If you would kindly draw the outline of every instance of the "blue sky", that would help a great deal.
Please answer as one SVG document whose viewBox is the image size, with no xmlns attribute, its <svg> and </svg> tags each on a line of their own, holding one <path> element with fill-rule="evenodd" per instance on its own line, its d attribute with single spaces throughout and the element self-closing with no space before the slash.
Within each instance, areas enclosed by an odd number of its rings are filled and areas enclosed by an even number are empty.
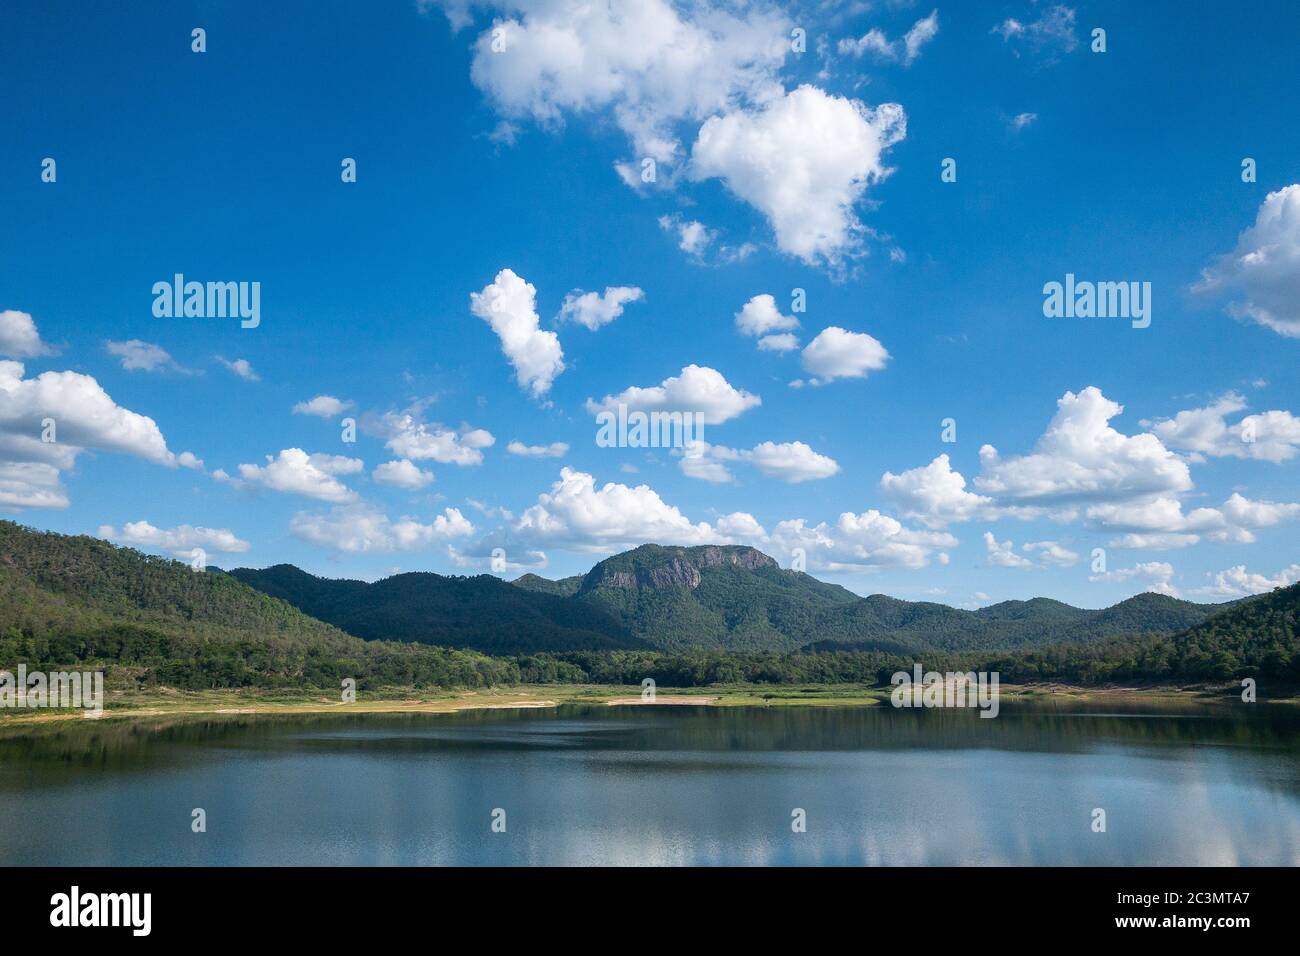
<svg viewBox="0 0 1300 956">
<path fill-rule="evenodd" d="M 184 556 L 197 546 L 222 567 L 291 562 L 321 575 L 375 578 L 399 569 L 478 574 L 500 547 L 507 575 L 581 573 L 603 555 L 640 543 L 745 542 L 853 589 L 969 606 L 1042 594 L 1097 607 L 1149 588 L 1219 601 L 1296 580 L 1300 450 L 1300 131 L 1294 106 L 1296 6 L 1264 3 L 1251 16 L 1206 4 L 1191 17 L 1174 4 L 678 3 L 587 5 L 553 1 L 512 3 L 7 5 L 0 15 L 0 177 L 6 214 L 0 260 L 0 514 L 24 523 Z M 706 448 L 690 459 L 663 449 L 597 447 L 594 413 L 608 397 L 634 407 L 704 411 Z M 1043 286 L 1070 273 L 1082 280 L 1151 283 L 1151 318 L 1045 318 Z M 260 283 L 260 320 L 155 316 L 152 287 L 179 272 L 193 280 Z M 342 159 L 356 159 L 356 182 L 342 182 Z M 956 182 L 941 181 L 943 159 L 956 159 Z M 643 159 L 655 159 L 655 182 L 640 182 Z M 192 29 L 206 30 L 206 52 L 192 51 Z M 44 418 L 56 422 L 55 442 L 40 442 Z M 805 290 L 807 311 L 792 311 L 792 289 Z M 942 441 L 943 419 L 956 420 L 956 442 Z M 569 294 L 594 296 L 564 312 Z"/>
</svg>

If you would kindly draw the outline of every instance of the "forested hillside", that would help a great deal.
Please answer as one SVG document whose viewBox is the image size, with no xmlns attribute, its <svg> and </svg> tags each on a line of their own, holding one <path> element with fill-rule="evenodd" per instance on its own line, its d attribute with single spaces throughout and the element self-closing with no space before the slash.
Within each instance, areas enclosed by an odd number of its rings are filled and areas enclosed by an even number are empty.
<svg viewBox="0 0 1300 956">
<path fill-rule="evenodd" d="M 323 687 L 338 691 L 342 677 L 353 677 L 360 685 L 440 685 L 481 686 L 518 680 L 517 670 L 511 662 L 445 649 L 357 639 L 220 572 L 198 572 L 186 564 L 114 546 L 97 538 L 37 532 L 8 521 L 0 521 L 0 668 L 13 668 L 21 661 L 31 669 L 88 662 L 111 662 L 116 678 L 188 688 L 247 686 Z"/>
<path fill-rule="evenodd" d="M 237 580 L 289 602 L 306 613 L 365 639 L 386 639 L 470 648 L 494 654 L 635 648 L 648 646 L 631 636 L 611 615 L 554 594 L 518 588 L 489 575 L 461 577 L 424 573 L 399 574 L 374 583 L 318 578 L 287 564 L 262 570 L 236 569 L 228 573 Z"/>
</svg>

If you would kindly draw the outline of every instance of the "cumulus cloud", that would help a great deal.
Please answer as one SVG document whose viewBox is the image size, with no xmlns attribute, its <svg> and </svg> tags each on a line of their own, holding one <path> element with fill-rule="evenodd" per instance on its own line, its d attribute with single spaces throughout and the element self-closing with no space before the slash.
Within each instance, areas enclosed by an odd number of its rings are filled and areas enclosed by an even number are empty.
<svg viewBox="0 0 1300 956">
<path fill-rule="evenodd" d="M 1035 567 L 1033 562 L 1015 553 L 1013 542 L 1009 540 L 1000 542 L 995 537 L 992 532 L 986 531 L 983 536 L 987 554 L 988 563 L 993 566 L 1022 569 Z"/>
<path fill-rule="evenodd" d="M 690 477 L 717 483 L 732 481 L 733 477 L 725 463 L 730 462 L 743 462 L 753 465 L 765 476 L 792 483 L 828 478 L 840 471 L 840 466 L 832 458 L 818 453 L 805 443 L 799 441 L 782 443 L 766 441 L 748 450 L 739 450 L 702 442 L 695 442 L 680 458 L 679 464 L 683 473 Z"/>
<path fill-rule="evenodd" d="M 490 572 L 494 574 L 516 574 L 528 571 L 535 572 L 546 568 L 549 563 L 545 551 L 525 546 L 503 529 L 497 529 L 461 547 L 448 544 L 448 555 L 453 564 L 459 567 Z"/>
<path fill-rule="evenodd" d="M 435 480 L 432 472 L 421 469 L 408 459 L 398 459 L 383 463 L 376 467 L 372 473 L 372 478 L 378 483 L 411 490 L 416 490 L 426 487 Z"/>
<path fill-rule="evenodd" d="M 13 310 L 2 310 L 0 314 L 0 355 L 16 359 L 41 357 L 54 354 L 56 350 L 42 340 L 32 317 L 29 313 Z"/>
<path fill-rule="evenodd" d="M 1113 547 L 1140 548 L 1164 550 L 1196 544 L 1204 535 L 1213 541 L 1243 544 L 1255 542 L 1254 531 L 1275 526 L 1300 517 L 1300 503 L 1280 503 L 1248 499 L 1235 491 L 1219 508 L 1201 507 L 1184 514 L 1181 502 L 1174 498 L 1162 496 L 1149 497 L 1126 503 L 1110 503 L 1088 506 L 1087 517 L 1104 529 L 1131 532 L 1110 542 Z"/>
<path fill-rule="evenodd" d="M 309 454 L 298 447 L 280 450 L 277 456 L 266 456 L 266 465 L 240 464 L 238 470 L 242 482 L 286 493 L 297 494 L 330 502 L 348 502 L 356 499 L 356 493 L 338 480 L 336 476 L 360 473 L 364 468 L 364 463 L 359 459 L 319 453 Z"/>
<path fill-rule="evenodd" d="M 1300 337 L 1300 184 L 1292 184 L 1268 195 L 1258 210 L 1255 223 L 1240 234 L 1235 248 L 1202 271 L 1202 279 L 1194 288 L 1198 291 L 1208 293 L 1225 291 L 1238 293 L 1241 297 L 1228 306 L 1229 313 L 1238 319 L 1258 323 L 1286 337 Z"/>
<path fill-rule="evenodd" d="M 400 457 L 415 460 L 433 460 L 443 464 L 453 464 L 461 466 L 478 465 L 483 461 L 482 449 L 493 446 L 496 438 L 485 430 L 464 425 L 457 431 L 438 424 L 425 424 L 409 411 L 400 413 L 390 411 L 381 416 L 366 418 L 367 427 L 385 439 L 385 446 Z"/>
<path fill-rule="evenodd" d="M 871 571 L 883 568 L 919 570 L 935 562 L 946 565 L 949 561 L 947 550 L 957 546 L 958 540 L 947 532 L 925 531 L 908 528 L 896 519 L 872 509 L 861 513 L 844 512 L 834 524 L 823 522 L 810 526 L 804 518 L 781 521 L 761 542 L 770 553 L 782 556 L 802 552 L 809 570 L 836 572 Z"/>
<path fill-rule="evenodd" d="M 549 491 L 539 495 L 536 503 L 524 511 L 514 526 L 514 532 L 528 542 L 580 551 L 607 551 L 636 546 L 647 542 L 682 545 L 720 543 L 719 536 L 707 522 L 692 522 L 676 507 L 668 504 L 648 485 L 629 486 L 611 481 L 597 488 L 594 476 L 566 467 Z"/>
<path fill-rule="evenodd" d="M 260 377 L 253 368 L 248 360 L 242 358 L 233 360 L 228 360 L 221 356 L 216 356 L 217 361 L 233 374 L 247 381 L 255 382 L 259 381 Z"/>
<path fill-rule="evenodd" d="M 607 287 L 603 294 L 576 290 L 565 297 L 558 317 L 560 321 L 573 321 L 593 331 L 612 322 L 620 316 L 628 303 L 637 302 L 644 298 L 643 290 L 637 287 Z"/>
<path fill-rule="evenodd" d="M 341 400 L 333 396 L 323 394 L 316 396 L 309 400 L 296 403 L 291 410 L 293 414 L 307 415 L 324 418 L 333 418 L 354 407 L 354 402 L 347 400 Z"/>
<path fill-rule="evenodd" d="M 617 395 L 607 395 L 599 402 L 588 398 L 585 409 L 593 416 L 605 410 L 617 413 L 618 405 L 625 405 L 629 411 L 658 412 L 688 412 L 699 413 L 706 424 L 721 424 L 762 403 L 760 397 L 732 386 L 721 373 L 712 368 L 692 364 L 683 368 L 680 375 L 667 378 L 659 386 L 643 387 L 630 387 Z"/>
<path fill-rule="evenodd" d="M 762 101 L 780 90 L 775 78 L 789 49 L 790 23 L 784 14 L 766 4 L 727 9 L 706 4 L 679 5 L 662 0 L 642 0 L 628 4 L 583 3 L 576 0 L 482 3 L 499 12 L 492 25 L 475 39 L 471 78 L 510 123 L 530 119 L 546 126 L 557 126 L 569 114 L 608 113 L 630 139 L 637 155 L 668 163 L 680 152 L 676 126 L 683 121 L 699 121 L 743 102 Z M 469 19 L 467 0 L 444 0 L 442 6 L 462 23 Z M 494 35 L 501 52 L 493 51 Z"/>
<path fill-rule="evenodd" d="M 1175 573 L 1174 568 L 1166 562 L 1148 562 L 1138 564 L 1130 568 L 1119 569 L 1090 576 L 1089 582 L 1119 582 L 1138 581 L 1144 585 L 1143 590 L 1164 594 L 1174 597 L 1179 597 L 1179 590 L 1171 583 Z"/>
<path fill-rule="evenodd" d="M 752 337 L 769 337 L 771 333 L 785 332 L 799 327 L 799 321 L 792 316 L 783 315 L 777 306 L 774 297 L 769 294 L 758 294 L 749 299 L 734 317 L 737 330 L 744 335 Z"/>
<path fill-rule="evenodd" d="M 948 454 L 938 455 L 929 465 L 908 470 L 897 475 L 886 471 L 880 481 L 881 490 L 900 506 L 905 516 L 935 527 L 982 517 L 992 517 L 995 513 L 993 499 L 966 490 L 966 480 L 960 473 L 952 469 Z"/>
<path fill-rule="evenodd" d="M 741 543 L 753 546 L 786 561 L 799 550 L 811 571 L 868 571 L 886 567 L 920 569 L 933 562 L 948 563 L 947 551 L 959 542 L 948 533 L 915 530 L 873 509 L 857 514 L 845 511 L 834 524 L 823 522 L 812 526 L 803 518 L 781 521 L 769 534 L 751 514 L 740 512 L 718 516 L 713 523 L 694 522 L 645 484 L 632 487 L 616 482 L 597 487 L 594 476 L 565 467 L 558 481 L 519 517 L 512 530 L 522 541 L 572 550 L 606 552 L 649 542 L 684 545 Z"/>
<path fill-rule="evenodd" d="M 751 242 L 736 246 L 720 242 L 720 233 L 696 220 L 689 220 L 677 214 L 660 216 L 658 222 L 661 228 L 675 237 L 679 248 L 698 263 L 712 262 L 720 265 L 744 260 L 757 249 Z"/>
<path fill-rule="evenodd" d="M 1194 590 L 1199 594 L 1212 597 L 1231 598 L 1245 597 L 1270 591 L 1276 588 L 1287 587 L 1300 581 L 1300 564 L 1292 564 L 1272 576 L 1248 571 L 1245 565 L 1240 565 L 1212 574 L 1210 584 Z"/>
<path fill-rule="evenodd" d="M 1198 449 L 1197 454 L 1237 454 L 1236 439 L 1220 419 L 1227 409 L 1240 409 L 1235 399 L 1206 410 L 1194 410 L 1152 427 L 1155 433 L 1126 435 L 1112 427 L 1110 422 L 1123 408 L 1093 386 L 1077 394 L 1066 391 L 1051 422 L 1030 453 L 1003 458 L 990 444 L 980 448 L 981 471 L 972 490 L 944 454 L 924 466 L 881 476 L 880 489 L 899 506 L 904 517 L 935 527 L 976 519 L 1017 518 L 1073 522 L 1082 515 L 1097 530 L 1114 532 L 1110 547 L 1164 549 L 1193 545 L 1205 538 L 1219 542 L 1250 543 L 1255 531 L 1300 517 L 1297 504 L 1251 500 L 1236 492 L 1219 507 L 1198 507 L 1185 512 L 1182 498 L 1193 489 L 1187 462 L 1164 444 Z M 1260 426 L 1264 458 L 1285 457 L 1285 429 Z"/>
<path fill-rule="evenodd" d="M 1077 563 L 1079 559 L 1078 553 L 1074 552 L 1054 541 L 1027 542 L 1022 549 L 1027 553 L 1037 553 L 1041 561 L 1045 564 L 1061 567 L 1070 567 Z"/>
<path fill-rule="evenodd" d="M 549 391 L 554 380 L 564 369 L 563 353 L 556 333 L 540 329 L 536 305 L 536 289 L 508 268 L 499 271 L 493 282 L 479 292 L 471 294 L 471 312 L 489 324 L 500 340 L 503 352 L 514 368 L 518 384 L 538 399 Z"/>
<path fill-rule="evenodd" d="M 762 336 L 758 341 L 757 345 L 760 351 L 788 352 L 797 350 L 800 344 L 798 339 L 793 333 L 781 333 Z"/>
<path fill-rule="evenodd" d="M 884 150 L 903 139 L 907 129 L 902 106 L 890 102 L 873 109 L 858 101 L 832 95 L 808 84 L 768 102 L 761 110 L 735 109 L 710 118 L 701 126 L 691 153 L 690 176 L 696 180 L 720 178 L 731 192 L 763 213 L 771 223 L 779 249 L 810 264 L 823 263 L 834 265 L 859 251 L 865 230 L 854 209 L 869 185 L 889 174 L 882 158 Z"/>
<path fill-rule="evenodd" d="M 1146 494 L 1184 493 L 1193 486 L 1187 464 L 1151 434 L 1124 435 L 1109 425 L 1110 420 L 1123 412 L 1123 406 L 1106 398 L 1099 389 L 1090 385 L 1077 394 L 1067 391 L 1057 404 L 1057 412 L 1030 454 L 1003 459 L 991 444 L 979 449 L 983 473 L 974 480 L 978 492 L 1014 502 L 1048 504 L 1133 497 Z"/>
<path fill-rule="evenodd" d="M 890 357 L 884 346 L 871 335 L 849 331 L 831 325 L 818 334 L 803 351 L 801 357 L 803 368 L 813 376 L 811 383 L 815 385 L 823 384 L 841 378 L 864 378 L 869 372 L 883 369 Z"/>
<path fill-rule="evenodd" d="M 0 361 L 0 506 L 66 508 L 69 502 L 60 481 L 60 473 L 73 467 L 81 450 L 94 449 L 131 455 L 172 468 L 182 462 L 170 451 L 154 419 L 118 406 L 93 377 L 70 371 L 49 371 L 28 379 L 22 362 Z M 42 440 L 43 434 L 52 428 L 53 441 Z"/>
<path fill-rule="evenodd" d="M 1300 454 L 1300 418 L 1287 411 L 1273 410 L 1242 417 L 1231 426 L 1226 418 L 1247 408 L 1244 396 L 1230 391 L 1205 407 L 1180 411 L 1173 418 L 1141 423 L 1170 447 L 1187 452 L 1193 461 L 1202 461 L 1208 457 L 1230 457 L 1263 460 L 1278 463 L 1289 460 Z"/>
<path fill-rule="evenodd" d="M 879 60 L 889 62 L 900 62 L 904 65 L 910 65 L 919 55 L 923 47 L 937 35 L 939 29 L 937 8 L 928 16 L 915 22 L 902 38 L 890 41 L 880 29 L 874 27 L 860 38 L 842 38 L 837 46 L 840 54 L 849 54 L 859 57 L 869 53 Z"/>
<path fill-rule="evenodd" d="M 106 352 L 120 359 L 122 368 L 129 371 L 156 371 L 167 370 L 184 371 L 174 360 L 169 353 L 156 344 L 148 343 L 138 339 L 132 339 L 123 341 L 105 341 Z"/>
<path fill-rule="evenodd" d="M 562 442 L 554 442 L 547 445 L 527 445 L 518 441 L 511 441 L 507 446 L 507 452 L 514 455 L 525 457 L 552 458 L 565 456 L 569 449 L 569 444 Z"/>
<path fill-rule="evenodd" d="M 297 513 L 291 520 L 289 531 L 301 540 L 336 551 L 351 553 L 365 553 L 426 550 L 433 545 L 455 538 L 472 536 L 475 532 L 474 526 L 456 508 L 446 508 L 429 523 L 424 523 L 413 517 L 405 516 L 394 522 L 381 510 L 365 503 L 338 506 L 323 514 Z"/>
<path fill-rule="evenodd" d="M 145 520 L 125 523 L 120 531 L 109 525 L 101 525 L 98 530 L 98 537 L 134 547 L 161 550 L 178 557 L 189 558 L 194 549 L 226 553 L 242 553 L 250 550 L 250 543 L 239 538 L 231 530 L 200 527 L 183 524 L 170 529 L 157 528 Z"/>
</svg>

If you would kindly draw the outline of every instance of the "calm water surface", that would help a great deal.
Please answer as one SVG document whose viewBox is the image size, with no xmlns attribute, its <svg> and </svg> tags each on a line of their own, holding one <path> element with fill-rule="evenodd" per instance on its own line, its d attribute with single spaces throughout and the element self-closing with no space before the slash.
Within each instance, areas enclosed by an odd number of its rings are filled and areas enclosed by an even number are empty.
<svg viewBox="0 0 1300 956">
<path fill-rule="evenodd" d="M 775 865 L 1038 864 L 1300 864 L 1300 720 L 1294 712 L 1257 707 L 1158 715 L 1016 708 L 1005 703 L 998 719 L 979 719 L 974 712 L 898 711 L 891 708 L 631 708 L 589 707 L 435 715 L 244 718 L 79 722 L 22 731 L 0 725 L 0 865 L 709 864 Z M 191 810 L 206 809 L 207 833 L 191 833 Z M 807 833 L 791 832 L 792 808 L 806 810 Z M 506 833 L 490 832 L 493 809 L 506 810 Z M 1107 832 L 1092 832 L 1092 810 L 1105 808 Z"/>
</svg>

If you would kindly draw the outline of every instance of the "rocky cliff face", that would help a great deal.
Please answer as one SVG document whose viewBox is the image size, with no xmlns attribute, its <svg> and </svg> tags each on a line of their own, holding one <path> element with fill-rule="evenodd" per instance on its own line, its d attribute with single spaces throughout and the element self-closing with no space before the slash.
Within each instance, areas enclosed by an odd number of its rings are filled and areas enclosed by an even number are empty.
<svg viewBox="0 0 1300 956">
<path fill-rule="evenodd" d="M 584 592 L 601 587 L 641 590 L 661 590 L 672 587 L 698 588 L 704 570 L 728 565 L 752 571 L 760 568 L 777 566 L 774 559 L 752 548 L 736 546 L 706 546 L 690 548 L 660 548 L 651 545 L 597 564 L 583 581 L 582 588 Z"/>
</svg>

